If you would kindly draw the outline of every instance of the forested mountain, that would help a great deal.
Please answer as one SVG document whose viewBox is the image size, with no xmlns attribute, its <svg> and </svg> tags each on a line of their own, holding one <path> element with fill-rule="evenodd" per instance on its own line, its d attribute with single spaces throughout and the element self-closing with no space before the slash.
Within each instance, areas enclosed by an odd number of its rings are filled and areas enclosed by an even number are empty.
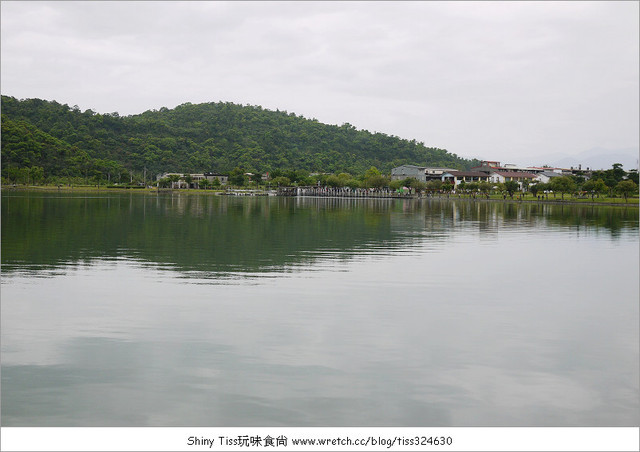
<svg viewBox="0 0 640 452">
<path fill-rule="evenodd" d="M 257 106 L 244 106 L 228 103 L 183 104 L 173 109 L 164 108 L 130 116 L 120 116 L 116 113 L 104 114 L 39 99 L 18 99 L 2 95 L 2 175 L 7 178 L 11 173 L 27 168 L 42 168 L 45 178 L 56 176 L 79 176 L 113 180 L 113 177 L 132 174 L 141 175 L 146 168 L 147 180 L 162 172 L 228 172 L 235 168 L 257 173 L 282 169 L 298 169 L 321 172 L 347 172 L 358 175 L 373 165 L 384 172 L 402 164 L 455 167 L 463 169 L 474 165 L 478 162 L 464 159 L 442 149 L 426 147 L 423 143 L 384 134 L 358 130 L 350 124 L 330 125 L 282 111 L 270 111 Z"/>
</svg>

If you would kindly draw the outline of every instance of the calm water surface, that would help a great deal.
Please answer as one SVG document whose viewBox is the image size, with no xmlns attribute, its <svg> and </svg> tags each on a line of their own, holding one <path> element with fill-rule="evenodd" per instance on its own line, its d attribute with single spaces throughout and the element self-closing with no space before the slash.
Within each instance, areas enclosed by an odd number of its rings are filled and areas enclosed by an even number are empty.
<svg viewBox="0 0 640 452">
<path fill-rule="evenodd" d="M 191 195 L 106 194 L 84 195 L 2 192 L 2 284 L 1 291 L 2 424 L 6 426 L 633 426 L 639 425 L 639 256 L 638 209 L 530 205 L 438 200 L 370 200 L 250 198 Z"/>
</svg>

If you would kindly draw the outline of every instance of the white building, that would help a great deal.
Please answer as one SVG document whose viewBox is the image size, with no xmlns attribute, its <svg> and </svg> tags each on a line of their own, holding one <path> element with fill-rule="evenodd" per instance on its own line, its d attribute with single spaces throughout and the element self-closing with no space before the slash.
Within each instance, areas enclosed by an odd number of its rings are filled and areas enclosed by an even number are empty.
<svg viewBox="0 0 640 452">
<path fill-rule="evenodd" d="M 536 181 L 542 183 L 549 183 L 553 178 L 558 177 L 562 177 L 562 173 L 560 173 L 553 171 L 543 171 L 545 172 L 538 173 L 534 179 L 534 181 Z"/>
<path fill-rule="evenodd" d="M 453 183 L 456 188 L 464 181 L 466 183 L 472 183 L 485 182 L 489 181 L 489 176 L 486 172 L 474 171 L 449 171 L 442 174 L 441 179 L 444 182 Z"/>
<path fill-rule="evenodd" d="M 407 178 L 414 178 L 420 181 L 425 182 L 431 180 L 441 179 L 442 175 L 447 172 L 456 171 L 456 169 L 431 167 L 421 167 L 413 165 L 402 165 L 402 166 L 391 169 L 391 180 L 403 180 Z"/>
<path fill-rule="evenodd" d="M 200 182 L 206 180 L 210 183 L 217 179 L 221 185 L 226 185 L 228 182 L 228 175 L 210 172 L 204 173 L 193 173 L 189 174 L 181 173 L 171 173 L 167 172 L 157 176 L 157 180 L 165 179 L 171 176 L 179 176 L 179 180 L 172 183 L 172 188 L 182 189 L 183 188 L 199 188 Z M 186 176 L 190 176 L 190 183 L 188 183 L 184 180 Z"/>
<path fill-rule="evenodd" d="M 535 175 L 531 173 L 516 171 L 493 171 L 489 173 L 489 181 L 495 183 L 503 183 L 511 181 L 516 181 L 521 189 L 523 188 L 525 182 L 531 182 L 535 179 Z"/>
</svg>

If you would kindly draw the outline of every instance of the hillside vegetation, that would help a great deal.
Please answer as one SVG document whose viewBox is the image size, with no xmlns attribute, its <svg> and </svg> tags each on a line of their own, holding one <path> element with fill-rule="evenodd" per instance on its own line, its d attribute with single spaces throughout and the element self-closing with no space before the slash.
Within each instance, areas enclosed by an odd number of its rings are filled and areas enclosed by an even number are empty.
<svg viewBox="0 0 640 452">
<path fill-rule="evenodd" d="M 350 124 L 329 125 L 288 112 L 267 110 L 257 106 L 245 106 L 228 103 L 183 104 L 173 109 L 164 108 L 130 116 L 121 116 L 116 113 L 102 114 L 40 99 L 24 99 L 2 96 L 2 177 L 14 181 L 23 176 L 37 182 L 62 177 L 82 177 L 86 179 L 114 181 L 146 177 L 147 182 L 164 172 L 214 172 L 229 173 L 235 168 L 257 173 L 287 169 L 320 172 L 361 174 L 373 166 L 384 172 L 403 164 L 450 167 L 465 169 L 479 162 L 461 158 L 442 149 L 427 147 L 422 143 L 384 134 L 358 130 Z"/>
</svg>

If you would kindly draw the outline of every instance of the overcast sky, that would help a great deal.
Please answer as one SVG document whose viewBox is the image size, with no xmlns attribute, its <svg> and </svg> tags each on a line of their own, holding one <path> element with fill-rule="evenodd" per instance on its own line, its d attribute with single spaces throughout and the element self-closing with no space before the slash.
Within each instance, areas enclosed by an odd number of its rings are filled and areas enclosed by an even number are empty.
<svg viewBox="0 0 640 452">
<path fill-rule="evenodd" d="M 52 2 L 2 1 L 1 94 L 22 98 L 41 98 L 106 113 L 115 111 L 127 115 L 181 104 L 224 101 L 284 110 L 332 124 L 350 123 L 356 127 L 417 140 L 461 155 L 521 164 L 544 164 L 536 158 L 555 153 L 575 155 L 593 148 L 639 153 L 639 2 L 128 2 Z"/>
</svg>

